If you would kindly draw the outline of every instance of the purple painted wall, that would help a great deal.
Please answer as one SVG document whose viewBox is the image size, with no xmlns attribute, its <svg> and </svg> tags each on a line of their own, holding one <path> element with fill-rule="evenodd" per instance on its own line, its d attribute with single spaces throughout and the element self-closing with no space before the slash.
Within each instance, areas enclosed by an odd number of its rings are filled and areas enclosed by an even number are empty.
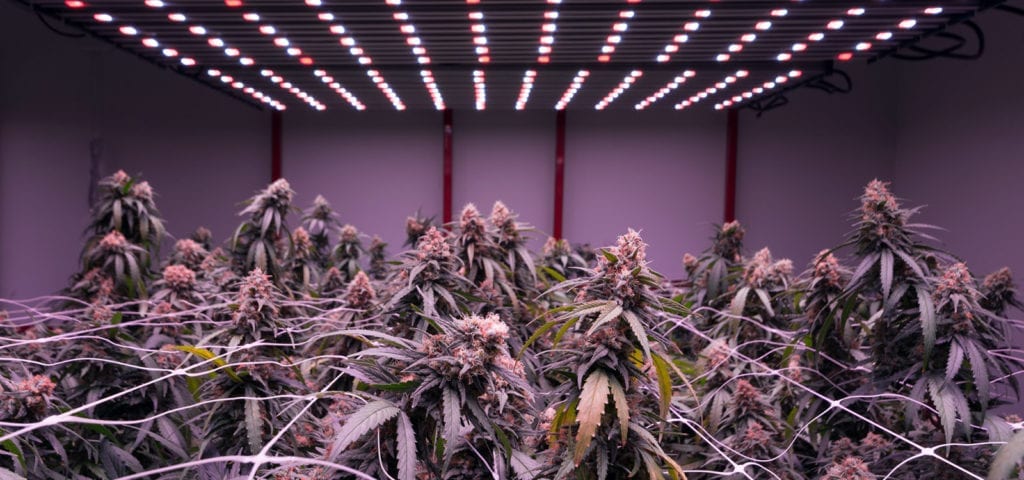
<svg viewBox="0 0 1024 480">
<path fill-rule="evenodd" d="M 579 113 L 571 112 L 567 115 L 565 205 L 564 236 L 572 242 L 589 242 L 595 246 L 611 245 L 628 227 L 640 230 L 649 247 L 648 256 L 653 268 L 672 279 L 682 277 L 681 257 L 684 253 L 704 250 L 713 231 L 711 224 L 720 222 L 723 214 L 725 144 L 725 116 L 712 111 L 695 110 L 681 114 L 674 112 L 635 112 Z"/>
<path fill-rule="evenodd" d="M 60 37 L 47 30 L 34 15 L 10 2 L 0 2 L 0 32 L 18 42 L 0 42 L 0 203 L 0 297 L 20 298 L 51 293 L 65 286 L 76 265 L 88 216 L 88 190 L 90 183 L 90 145 L 95 139 L 102 148 L 98 152 L 99 175 L 106 175 L 120 168 L 149 180 L 159 194 L 157 201 L 173 235 L 185 235 L 199 225 L 207 225 L 218 238 L 228 237 L 234 228 L 236 204 L 269 180 L 269 116 L 182 77 L 169 73 L 93 39 Z"/>
<path fill-rule="evenodd" d="M 283 116 L 283 175 L 297 192 L 295 205 L 305 210 L 318 194 L 322 194 L 332 205 L 343 223 L 350 223 L 368 236 L 363 243 L 368 246 L 369 238 L 376 233 L 389 243 L 388 253 L 395 254 L 403 250 L 402 245 L 405 240 L 405 218 L 419 210 L 426 216 L 435 215 L 439 221 L 442 207 L 442 181 L 440 172 L 442 164 L 442 120 L 439 112 L 379 112 L 351 113 L 338 108 L 336 113 L 289 111 Z M 291 222 L 293 227 L 299 225 L 299 216 L 294 216 Z"/>
<path fill-rule="evenodd" d="M 942 60 L 902 65 L 899 71 L 898 130 L 894 168 L 894 190 L 910 204 L 927 206 L 920 215 L 920 221 L 945 227 L 946 231 L 937 233 L 950 251 L 962 256 L 975 275 L 982 276 L 1004 265 L 1010 266 L 1019 277 L 1024 274 L 1024 252 L 1021 248 L 1024 235 L 1024 187 L 1024 96 L 1020 93 L 1024 82 L 1024 34 L 1020 17 L 993 11 L 978 17 L 978 23 L 985 30 L 987 50 L 980 60 L 972 62 Z"/>
<path fill-rule="evenodd" d="M 552 231 L 553 222 L 555 131 L 555 112 L 456 111 L 453 118 L 453 220 L 458 221 L 463 207 L 468 203 L 474 203 L 483 216 L 489 215 L 495 201 L 500 200 L 519 215 L 519 220 L 528 223 L 538 230 L 531 235 L 531 247 L 538 251 Z"/>
</svg>

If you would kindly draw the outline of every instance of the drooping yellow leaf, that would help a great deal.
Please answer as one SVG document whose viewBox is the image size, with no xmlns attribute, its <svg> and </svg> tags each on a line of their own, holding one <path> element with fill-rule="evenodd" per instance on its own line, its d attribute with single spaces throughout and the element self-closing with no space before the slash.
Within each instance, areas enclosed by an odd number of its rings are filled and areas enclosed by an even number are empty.
<svg viewBox="0 0 1024 480">
<path fill-rule="evenodd" d="M 580 396 L 577 413 L 577 421 L 579 425 L 577 433 L 574 461 L 577 466 L 580 464 L 600 425 L 609 395 L 609 377 L 603 370 L 595 370 L 586 377 Z"/>
</svg>

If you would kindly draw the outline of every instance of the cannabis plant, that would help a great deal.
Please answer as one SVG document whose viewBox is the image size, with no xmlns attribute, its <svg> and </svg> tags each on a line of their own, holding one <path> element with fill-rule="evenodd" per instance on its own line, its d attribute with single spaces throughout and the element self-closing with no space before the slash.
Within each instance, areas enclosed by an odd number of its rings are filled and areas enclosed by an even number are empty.
<svg viewBox="0 0 1024 480">
<path fill-rule="evenodd" d="M 541 257 L 539 261 L 540 266 L 538 271 L 542 280 L 550 286 L 559 282 L 584 276 L 588 267 L 587 263 L 571 246 L 567 240 L 549 237 L 543 247 Z"/>
<path fill-rule="evenodd" d="M 656 329 L 659 312 L 670 311 L 681 313 L 679 308 L 653 294 L 659 283 L 658 276 L 646 266 L 646 247 L 638 233 L 631 230 L 618 239 L 617 246 L 604 250 L 597 266 L 589 276 L 565 282 L 562 288 L 576 292 L 576 302 L 560 310 L 555 319 L 539 328 L 532 341 L 558 326 L 551 348 L 565 342 L 566 348 L 547 352 L 551 357 L 544 373 L 555 383 L 553 409 L 545 468 L 556 478 L 625 478 L 641 471 L 651 478 L 661 478 L 666 468 L 675 475 L 682 475 L 682 468 L 663 449 L 660 441 L 652 432 L 660 429 L 668 413 L 673 388 L 670 363 L 665 356 L 673 347 Z"/>
<path fill-rule="evenodd" d="M 154 202 L 154 191 L 148 182 L 136 180 L 120 169 L 112 175 L 99 181 L 99 197 L 92 208 L 92 220 L 88 228 L 95 238 L 101 238 L 111 231 L 118 231 L 130 242 L 149 251 L 157 251 L 165 234 L 163 223 Z M 88 249 L 92 241 L 86 243 Z"/>
<path fill-rule="evenodd" d="M 243 275 L 257 268 L 268 273 L 280 283 L 284 274 L 280 260 L 288 255 L 291 245 L 283 245 L 282 241 L 290 243 L 291 238 L 285 224 L 286 218 L 291 209 L 291 202 L 294 192 L 286 180 L 281 179 L 272 183 L 265 189 L 248 200 L 246 206 L 239 215 L 247 218 L 237 227 L 231 242 L 232 264 L 237 275 Z"/>
<path fill-rule="evenodd" d="M 369 263 L 368 274 L 375 280 L 384 280 L 387 276 L 388 272 L 387 255 L 386 251 L 387 245 L 380 237 L 375 235 L 372 239 L 368 249 L 369 257 Z"/>
<path fill-rule="evenodd" d="M 339 242 L 335 247 L 332 255 L 333 259 L 333 263 L 344 278 L 345 283 L 349 282 L 362 269 L 360 265 L 360 258 L 364 252 L 359 231 L 352 225 L 346 224 L 339 230 Z"/>
<path fill-rule="evenodd" d="M 317 195 L 312 205 L 304 214 L 302 221 L 302 226 L 308 233 L 312 248 L 312 256 L 322 269 L 330 268 L 331 264 L 329 249 L 330 245 L 329 233 L 341 227 L 337 215 L 322 195 Z"/>
<path fill-rule="evenodd" d="M 436 320 L 440 332 L 417 341 L 383 338 L 384 345 L 361 352 L 351 368 L 352 375 L 367 388 L 359 397 L 366 403 L 348 415 L 344 422 L 339 422 L 326 450 L 330 460 L 357 467 L 361 471 L 405 480 L 425 477 L 453 479 L 498 478 L 534 478 L 540 467 L 528 452 L 528 436 L 539 437 L 543 433 L 524 430 L 536 416 L 533 409 L 534 393 L 525 378 L 522 366 L 511 357 L 505 342 L 508 337 L 508 327 L 495 315 Z"/>
</svg>

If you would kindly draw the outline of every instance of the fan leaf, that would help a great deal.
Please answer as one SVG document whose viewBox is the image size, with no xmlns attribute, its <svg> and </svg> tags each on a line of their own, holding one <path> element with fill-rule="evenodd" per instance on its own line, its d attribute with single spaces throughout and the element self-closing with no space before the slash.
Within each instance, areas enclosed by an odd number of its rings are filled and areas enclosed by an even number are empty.
<svg viewBox="0 0 1024 480">
<path fill-rule="evenodd" d="M 389 401 L 379 400 L 367 404 L 353 414 L 337 433 L 332 452 L 342 452 L 356 440 L 371 431 L 379 427 L 399 414 L 400 410 Z"/>
<path fill-rule="evenodd" d="M 579 427 L 576 438 L 576 443 L 574 457 L 574 463 L 579 466 L 600 425 L 609 395 L 609 376 L 602 370 L 595 370 L 589 374 L 584 382 L 579 401 L 576 419 Z"/>
</svg>

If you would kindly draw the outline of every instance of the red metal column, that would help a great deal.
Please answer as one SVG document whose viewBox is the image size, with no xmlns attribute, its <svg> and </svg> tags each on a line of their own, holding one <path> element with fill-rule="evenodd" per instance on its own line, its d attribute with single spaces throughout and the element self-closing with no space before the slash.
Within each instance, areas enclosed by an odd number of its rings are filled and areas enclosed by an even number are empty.
<svg viewBox="0 0 1024 480">
<path fill-rule="evenodd" d="M 724 222 L 735 221 L 736 207 L 737 153 L 738 133 L 738 112 L 735 108 L 727 110 L 726 141 L 726 160 L 725 183 L 724 216 Z"/>
<path fill-rule="evenodd" d="M 452 135 L 453 137 L 453 114 L 451 109 L 445 109 L 443 113 L 443 223 L 448 224 L 452 221 L 452 174 L 453 152 Z"/>
<path fill-rule="evenodd" d="M 280 111 L 275 110 L 271 112 L 271 180 L 276 181 L 282 177 L 282 116 Z"/>
<path fill-rule="evenodd" d="M 559 110 L 556 114 L 556 137 L 555 170 L 554 207 L 554 222 L 552 234 L 554 238 L 559 239 L 563 238 L 563 219 L 564 187 L 565 165 L 565 138 L 566 116 L 565 110 Z"/>
</svg>

